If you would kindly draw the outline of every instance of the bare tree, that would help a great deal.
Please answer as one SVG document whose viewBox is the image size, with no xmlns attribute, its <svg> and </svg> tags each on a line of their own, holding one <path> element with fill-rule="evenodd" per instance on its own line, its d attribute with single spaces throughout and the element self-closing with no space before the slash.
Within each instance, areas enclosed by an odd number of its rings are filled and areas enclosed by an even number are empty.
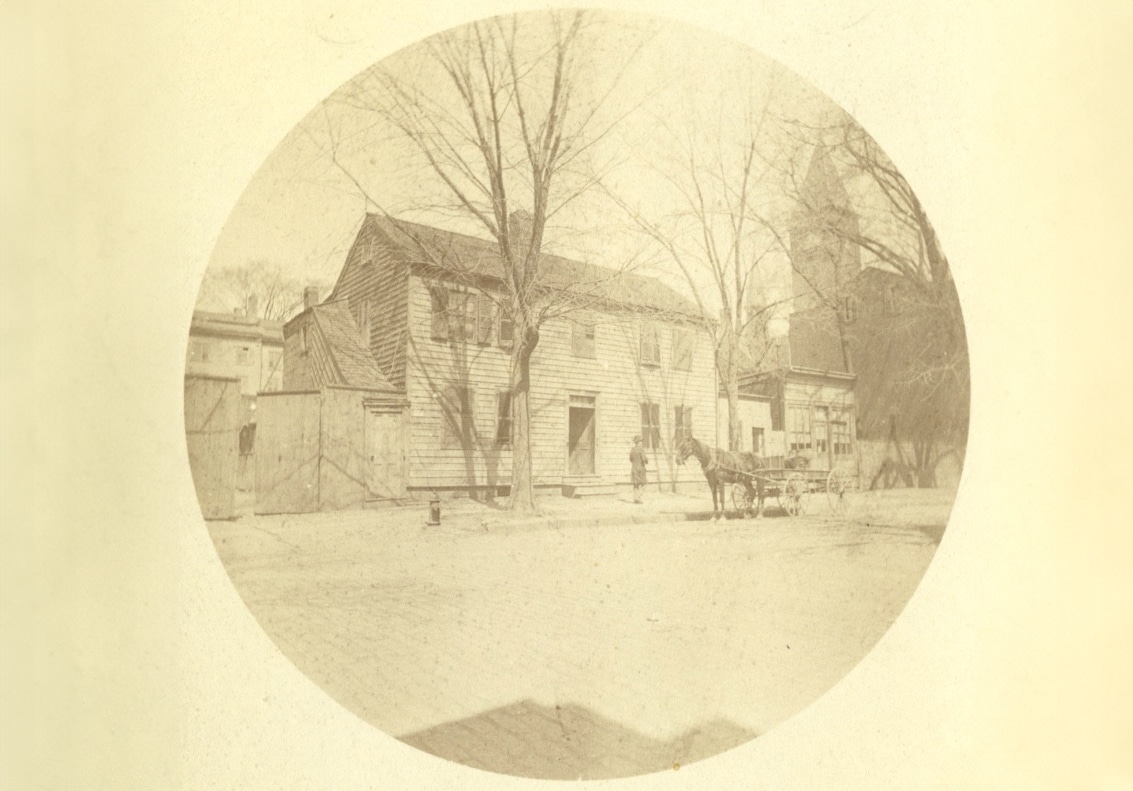
<svg viewBox="0 0 1133 791">
<path fill-rule="evenodd" d="M 780 166 L 781 183 L 798 210 L 818 220 L 816 231 L 837 246 L 859 250 L 867 263 L 890 274 L 882 295 L 874 294 L 873 305 L 882 307 L 882 317 L 858 315 L 856 285 L 839 276 L 836 264 L 833 277 L 823 280 L 780 232 L 779 245 L 788 252 L 795 273 L 805 279 L 820 307 L 809 318 L 824 325 L 842 344 L 847 369 L 875 381 L 862 415 L 865 431 L 888 439 L 900 450 L 898 439 L 913 442 L 914 458 L 909 462 L 919 486 L 934 486 L 936 465 L 946 454 L 961 452 L 966 440 L 970 392 L 967 347 L 959 300 L 948 262 L 924 208 L 909 184 L 872 138 L 846 114 L 839 114 L 830 123 L 810 124 L 791 119 L 780 125 L 796 143 L 795 155 Z M 822 204 L 822 195 L 806 185 L 809 164 L 819 155 L 827 156 L 854 195 L 855 219 L 851 223 Z M 883 356 L 877 347 L 884 340 L 888 350 Z M 858 350 L 850 356 L 851 344 Z"/>
<path fill-rule="evenodd" d="M 603 164 L 596 162 L 595 147 L 628 110 L 611 113 L 605 105 L 623 70 L 588 70 L 596 25 L 582 12 L 492 18 L 432 38 L 409 76 L 378 64 L 331 101 L 369 118 L 389 135 L 380 142 L 405 150 L 409 160 L 407 179 L 420 180 L 426 193 L 412 201 L 409 210 L 451 216 L 476 227 L 494 241 L 496 255 L 488 262 L 451 256 L 439 261 L 437 248 L 422 239 L 416 250 L 445 273 L 482 285 L 485 275 L 495 275 L 499 290 L 486 292 L 512 326 L 511 381 L 513 456 L 510 507 L 521 512 L 534 510 L 530 416 L 531 358 L 540 340 L 540 329 L 549 320 L 592 302 L 602 290 L 606 278 L 589 275 L 589 283 L 566 280 L 549 265 L 543 251 L 548 225 L 561 210 L 592 190 L 602 177 Z M 363 168 L 349 161 L 348 150 L 355 141 L 337 125 L 328 106 L 326 118 L 335 162 L 373 206 L 392 220 L 393 212 L 366 181 Z"/>
<path fill-rule="evenodd" d="M 764 181 L 769 172 L 768 108 L 772 94 L 767 93 L 761 106 L 751 102 L 739 123 L 698 123 L 690 116 L 687 126 L 679 132 L 668 131 L 675 157 L 653 168 L 673 189 L 676 198 L 674 211 L 661 216 L 653 209 L 640 209 L 623 198 L 615 197 L 636 228 L 663 250 L 663 257 L 678 268 L 703 315 L 719 317 L 710 324 L 717 372 L 729 406 L 728 446 L 738 450 L 743 443 L 739 413 L 739 381 L 741 373 L 759 367 L 772 348 L 765 331 L 767 322 L 775 315 L 783 301 L 769 297 L 767 264 L 775 252 L 776 237 L 768 232 L 760 210 L 765 196 Z"/>
<path fill-rule="evenodd" d="M 286 321 L 302 306 L 304 284 L 298 279 L 285 273 L 280 265 L 264 259 L 259 259 L 238 267 L 229 267 L 207 271 L 201 288 L 200 303 L 221 306 L 227 310 L 236 309 L 243 311 L 250 318 L 260 318 L 275 321 Z"/>
</svg>

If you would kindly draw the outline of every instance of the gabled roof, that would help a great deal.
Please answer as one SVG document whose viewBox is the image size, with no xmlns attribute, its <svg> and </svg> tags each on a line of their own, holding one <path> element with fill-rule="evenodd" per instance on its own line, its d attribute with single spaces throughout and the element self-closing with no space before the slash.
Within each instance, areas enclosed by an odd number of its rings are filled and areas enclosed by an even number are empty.
<svg viewBox="0 0 1133 791">
<path fill-rule="evenodd" d="M 506 273 L 496 242 L 375 214 L 368 214 L 366 222 L 379 230 L 389 243 L 400 251 L 405 261 L 416 268 L 503 283 Z M 654 278 L 632 273 L 627 273 L 550 254 L 541 254 L 542 273 L 541 285 L 549 289 L 568 291 L 579 296 L 580 300 L 600 302 L 647 309 L 699 319 L 703 318 L 696 306 L 672 288 Z"/>
<path fill-rule="evenodd" d="M 341 300 L 314 306 L 310 309 L 312 321 L 321 334 L 330 363 L 328 376 L 334 380 L 318 383 L 322 385 L 341 385 L 367 389 L 393 391 L 393 387 L 379 369 L 373 356 L 366 345 L 349 309 L 347 301 Z"/>
</svg>

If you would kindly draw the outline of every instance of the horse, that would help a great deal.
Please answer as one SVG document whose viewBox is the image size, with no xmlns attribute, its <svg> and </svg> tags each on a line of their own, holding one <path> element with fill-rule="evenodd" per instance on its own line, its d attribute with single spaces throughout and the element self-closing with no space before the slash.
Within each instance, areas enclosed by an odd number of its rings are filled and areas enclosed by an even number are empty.
<svg viewBox="0 0 1133 791">
<path fill-rule="evenodd" d="M 723 450 L 712 448 L 688 435 L 678 441 L 676 462 L 681 465 L 691 456 L 695 456 L 699 462 L 712 493 L 714 518 L 718 512 L 722 515 L 725 509 L 725 484 L 740 484 L 745 487 L 748 503 L 756 502 L 755 516 L 760 514 L 764 500 L 764 481 L 755 474 L 766 466 L 764 460 L 755 453 Z"/>
</svg>

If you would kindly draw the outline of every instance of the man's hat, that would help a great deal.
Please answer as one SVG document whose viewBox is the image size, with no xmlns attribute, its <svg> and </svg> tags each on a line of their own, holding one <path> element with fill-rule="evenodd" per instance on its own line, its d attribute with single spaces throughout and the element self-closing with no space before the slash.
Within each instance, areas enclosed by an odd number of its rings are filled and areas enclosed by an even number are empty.
<svg viewBox="0 0 1133 791">
<path fill-rule="evenodd" d="M 638 443 L 638 442 L 642 442 L 642 436 L 638 435 L 634 437 L 633 442 Z"/>
</svg>

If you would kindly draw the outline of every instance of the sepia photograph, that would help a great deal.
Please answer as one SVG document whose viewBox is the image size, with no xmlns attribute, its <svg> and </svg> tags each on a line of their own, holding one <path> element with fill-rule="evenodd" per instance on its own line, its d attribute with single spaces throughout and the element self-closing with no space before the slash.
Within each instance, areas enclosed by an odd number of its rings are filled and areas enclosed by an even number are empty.
<svg viewBox="0 0 1133 791">
<path fill-rule="evenodd" d="M 294 791 L 608 789 L 612 790 L 1133 789 L 1133 470 L 1127 450 L 1133 438 L 1133 234 L 1133 2 L 843 2 L 561 4 L 355 0 L 116 1 L 8 0 L 0 11 L 0 788 Z"/>
<path fill-rule="evenodd" d="M 603 779 L 675 769 L 754 739 L 817 699 L 860 661 L 900 614 L 943 538 L 964 462 L 970 394 L 965 327 L 948 259 L 926 211 L 897 167 L 853 117 L 785 67 L 738 43 L 660 19 L 593 11 L 549 11 L 488 18 L 436 34 L 373 65 L 320 102 L 267 158 L 232 211 L 209 262 L 187 338 L 184 406 L 188 457 L 207 530 L 238 594 L 280 651 L 333 699 L 376 728 L 434 756 L 494 772 L 546 779 Z"/>
</svg>

